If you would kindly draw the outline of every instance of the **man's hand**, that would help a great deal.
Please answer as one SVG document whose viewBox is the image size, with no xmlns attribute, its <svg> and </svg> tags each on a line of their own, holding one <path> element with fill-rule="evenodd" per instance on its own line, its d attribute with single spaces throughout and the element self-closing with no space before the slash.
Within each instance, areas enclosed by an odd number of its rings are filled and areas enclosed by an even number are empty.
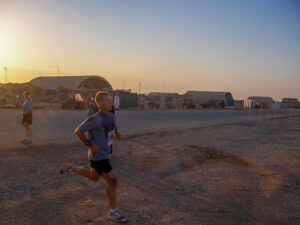
<svg viewBox="0 0 300 225">
<path fill-rule="evenodd" d="M 87 140 L 85 135 L 84 132 L 77 128 L 75 131 L 76 136 L 85 144 L 86 144 L 85 141 L 86 140 Z M 95 154 L 99 152 L 100 148 L 98 145 L 92 143 L 89 145 L 89 149 L 93 155 L 94 154 Z"/>
<path fill-rule="evenodd" d="M 99 152 L 100 148 L 98 145 L 92 143 L 89 147 L 89 150 L 93 153 L 91 154 L 95 154 Z"/>
<path fill-rule="evenodd" d="M 117 140 L 120 140 L 121 138 L 121 134 L 120 133 L 116 131 L 114 134 L 115 138 L 117 138 Z"/>
</svg>

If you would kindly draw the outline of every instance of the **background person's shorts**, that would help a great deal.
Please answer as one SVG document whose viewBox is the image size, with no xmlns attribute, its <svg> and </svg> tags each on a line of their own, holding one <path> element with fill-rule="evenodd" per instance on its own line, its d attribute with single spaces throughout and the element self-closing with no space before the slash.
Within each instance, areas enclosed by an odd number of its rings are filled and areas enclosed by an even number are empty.
<svg viewBox="0 0 300 225">
<path fill-rule="evenodd" d="M 112 167 L 109 161 L 109 159 L 106 159 L 97 161 L 90 160 L 91 164 L 91 167 L 96 169 L 96 170 L 99 174 L 100 175 L 104 173 L 109 173 L 112 169 Z"/>
<path fill-rule="evenodd" d="M 32 123 L 32 113 L 25 113 L 27 114 L 23 114 L 22 124 L 24 125 L 26 123 L 31 125 Z"/>
</svg>

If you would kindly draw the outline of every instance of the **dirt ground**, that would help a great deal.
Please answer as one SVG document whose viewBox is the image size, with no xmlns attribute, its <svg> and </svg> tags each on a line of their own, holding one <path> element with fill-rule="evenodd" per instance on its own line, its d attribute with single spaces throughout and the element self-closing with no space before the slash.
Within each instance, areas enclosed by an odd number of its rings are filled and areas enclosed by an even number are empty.
<svg viewBox="0 0 300 225">
<path fill-rule="evenodd" d="M 118 195 L 119 208 L 130 219 L 127 224 L 150 225 L 177 225 L 181 224 L 194 225 L 206 224 L 215 225 L 256 224 L 254 225 L 300 224 L 300 176 L 300 126 L 292 125 L 262 125 L 250 126 L 238 124 L 153 133 L 126 137 L 121 141 L 115 143 L 113 155 L 111 161 L 119 178 Z M 115 224 L 105 220 L 108 210 L 108 204 L 105 197 L 105 185 L 103 181 L 93 182 L 74 174 L 62 175 L 58 174 L 61 165 L 67 162 L 84 166 L 88 164 L 85 147 L 78 142 L 55 146 L 33 147 L 25 149 L 13 149 L 9 151 L 0 151 L 0 225 L 61 225 L 68 224 L 72 225 Z"/>
</svg>

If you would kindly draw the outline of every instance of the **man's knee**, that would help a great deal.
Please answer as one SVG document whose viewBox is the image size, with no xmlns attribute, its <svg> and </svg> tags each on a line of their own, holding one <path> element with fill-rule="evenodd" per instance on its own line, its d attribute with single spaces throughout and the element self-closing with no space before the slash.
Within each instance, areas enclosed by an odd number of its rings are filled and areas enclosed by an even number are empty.
<svg viewBox="0 0 300 225">
<path fill-rule="evenodd" d="M 97 176 L 94 174 L 90 174 L 89 178 L 90 180 L 95 182 L 99 180 L 99 176 Z"/>
<path fill-rule="evenodd" d="M 90 180 L 95 182 L 99 180 L 100 176 L 99 174 L 95 168 L 91 168 L 90 171 L 89 178 Z"/>
<path fill-rule="evenodd" d="M 109 175 L 108 175 L 106 180 L 109 185 L 117 186 L 117 182 L 118 182 L 117 178 L 115 174 L 111 174 Z"/>
</svg>

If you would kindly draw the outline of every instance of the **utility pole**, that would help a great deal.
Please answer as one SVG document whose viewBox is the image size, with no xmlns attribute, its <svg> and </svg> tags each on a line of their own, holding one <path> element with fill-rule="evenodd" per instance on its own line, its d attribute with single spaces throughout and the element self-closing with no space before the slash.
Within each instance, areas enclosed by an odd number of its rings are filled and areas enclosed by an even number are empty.
<svg viewBox="0 0 300 225">
<path fill-rule="evenodd" d="M 62 86 L 61 85 L 60 74 L 59 65 L 57 65 L 58 77 L 59 83 L 58 87 Z"/>
<path fill-rule="evenodd" d="M 7 70 L 8 70 L 7 66 L 4 67 L 5 75 L 5 82 L 7 85 Z"/>
<path fill-rule="evenodd" d="M 140 95 L 141 87 L 141 82 L 139 82 L 139 90 L 138 94 Z"/>
<path fill-rule="evenodd" d="M 125 77 L 123 77 L 122 84 L 122 89 L 125 90 Z"/>
</svg>

